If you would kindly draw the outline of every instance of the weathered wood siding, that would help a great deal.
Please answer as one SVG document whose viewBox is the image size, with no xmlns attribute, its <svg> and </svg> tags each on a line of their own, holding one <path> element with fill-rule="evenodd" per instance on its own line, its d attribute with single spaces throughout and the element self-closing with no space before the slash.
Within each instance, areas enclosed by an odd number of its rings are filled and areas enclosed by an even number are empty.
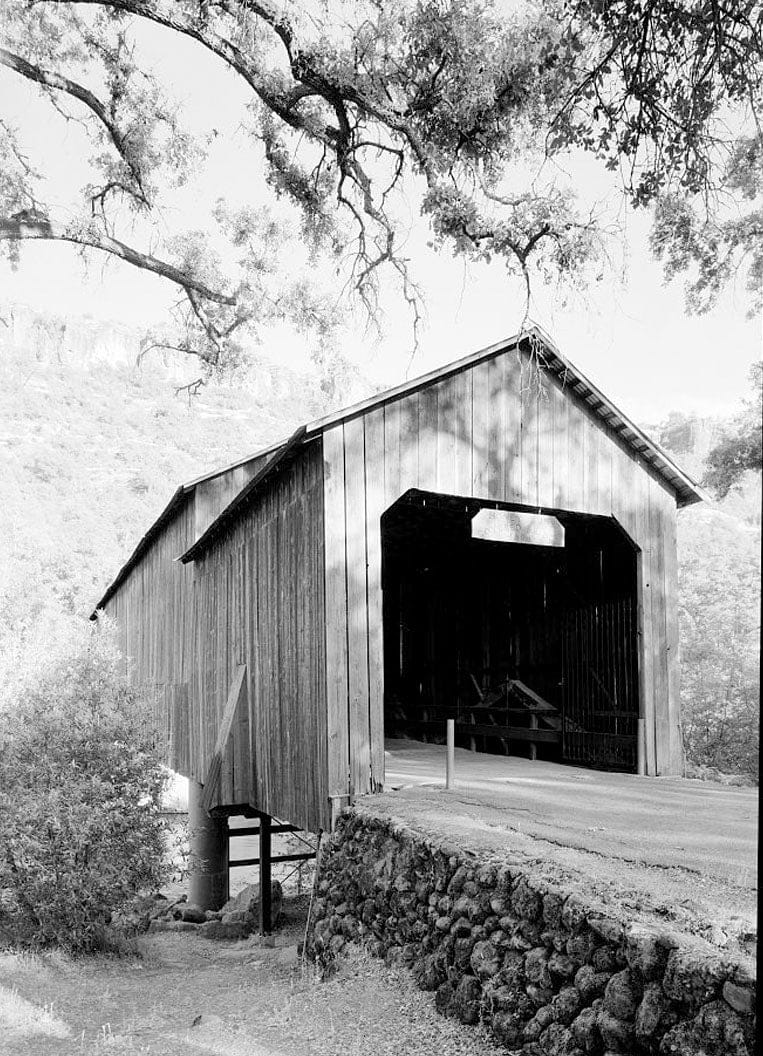
<svg viewBox="0 0 763 1056">
<path fill-rule="evenodd" d="M 564 381 L 534 367 L 525 353 L 509 350 L 329 428 L 323 434 L 325 497 L 327 691 L 330 794 L 338 796 L 374 790 L 383 780 L 383 687 L 381 611 L 381 513 L 411 488 L 528 506 L 615 517 L 639 549 L 639 597 L 643 705 L 647 734 L 647 765 L 649 774 L 678 773 L 682 766 L 677 674 L 677 658 L 675 497 L 666 484 L 620 439 Z"/>
<path fill-rule="evenodd" d="M 163 723 L 168 739 L 168 764 L 179 772 L 191 777 L 191 746 L 193 731 L 189 685 L 193 623 L 193 567 L 182 565 L 174 559 L 195 540 L 193 495 L 189 495 L 170 523 L 163 529 L 105 606 L 105 612 L 116 620 L 122 648 L 131 665 L 131 673 L 135 681 L 156 691 L 158 704 L 163 711 Z"/>
<path fill-rule="evenodd" d="M 268 813 L 313 830 L 328 822 L 324 648 L 323 489 L 321 445 L 318 439 L 275 475 L 235 524 L 196 561 L 186 565 L 176 561 L 260 467 L 261 459 L 199 485 L 171 523 L 165 528 L 107 605 L 107 612 L 118 619 L 127 655 L 134 659 L 136 679 L 160 688 L 170 739 L 170 765 L 202 783 L 209 768 L 228 695 L 238 664 L 246 664 L 246 692 L 241 696 L 224 756 L 217 803 L 249 803 Z"/>
</svg>

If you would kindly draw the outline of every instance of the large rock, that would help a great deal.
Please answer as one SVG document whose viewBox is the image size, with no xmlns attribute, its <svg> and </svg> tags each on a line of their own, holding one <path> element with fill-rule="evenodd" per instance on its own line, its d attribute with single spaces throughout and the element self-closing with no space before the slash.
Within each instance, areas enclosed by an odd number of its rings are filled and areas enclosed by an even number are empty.
<svg viewBox="0 0 763 1056">
<path fill-rule="evenodd" d="M 683 949 L 670 952 L 663 981 L 664 992 L 672 999 L 698 1008 L 701 1005 L 720 996 L 722 986 L 727 972 L 722 960 L 707 955 L 704 951 L 697 949 Z"/>
<path fill-rule="evenodd" d="M 608 946 L 601 946 L 593 950 L 591 957 L 591 964 L 596 972 L 605 972 L 611 974 L 618 970 L 619 962 L 615 950 Z"/>
<path fill-rule="evenodd" d="M 259 924 L 259 885 L 251 884 L 242 889 L 236 896 L 230 899 L 221 909 L 221 919 L 232 913 L 244 913 L 249 915 L 252 924 Z M 277 880 L 273 880 L 271 886 L 271 898 L 272 926 L 276 927 L 280 920 L 283 903 L 283 890 L 281 885 Z M 230 922 L 240 922 L 241 918 L 230 918 Z"/>
<path fill-rule="evenodd" d="M 219 913 L 216 917 L 211 919 L 218 919 L 227 924 L 245 924 L 253 926 L 255 922 L 253 916 L 249 910 L 239 909 Z"/>
<path fill-rule="evenodd" d="M 456 939 L 454 943 L 453 961 L 455 966 L 464 972 L 468 970 L 470 963 L 471 954 L 475 944 L 473 937 Z"/>
<path fill-rule="evenodd" d="M 409 968 L 414 964 L 418 949 L 416 944 L 410 943 L 399 946 L 395 946 L 389 949 L 385 957 L 385 961 L 388 966 L 398 968 Z"/>
<path fill-rule="evenodd" d="M 535 1008 L 540 1008 L 550 1003 L 553 997 L 553 990 L 547 987 L 538 986 L 534 984 L 528 984 L 525 991 L 529 999 Z"/>
<path fill-rule="evenodd" d="M 554 1020 L 554 1015 L 550 1005 L 541 1007 L 537 1010 L 535 1016 L 526 1023 L 523 1033 L 524 1041 L 530 1042 L 538 1040 L 541 1035 Z"/>
<path fill-rule="evenodd" d="M 182 921 L 194 924 L 201 924 L 206 922 L 206 913 L 201 907 L 193 903 L 187 903 L 182 908 L 182 913 L 181 917 Z"/>
<path fill-rule="evenodd" d="M 113 923 L 119 928 L 129 933 L 138 932 L 146 932 L 149 928 L 151 921 L 155 919 L 172 919 L 172 910 L 176 904 L 161 893 L 138 897 L 132 900 L 114 914 Z M 184 895 L 181 901 L 185 901 Z"/>
<path fill-rule="evenodd" d="M 519 986 L 524 984 L 525 977 L 524 964 L 524 957 L 519 951 L 509 950 L 503 953 L 503 961 L 500 975 L 503 982 L 510 986 Z M 491 939 L 495 945 L 495 938 Z"/>
<path fill-rule="evenodd" d="M 485 980 L 497 974 L 501 966 L 501 958 L 499 953 L 488 939 L 476 943 L 471 953 L 470 960 L 472 969 L 478 978 Z"/>
<path fill-rule="evenodd" d="M 455 988 L 450 982 L 446 981 L 439 986 L 435 995 L 435 1009 L 442 1014 L 447 1014 L 453 1000 Z"/>
<path fill-rule="evenodd" d="M 157 918 L 150 921 L 148 929 L 149 933 L 166 932 L 188 932 L 201 931 L 200 926 L 191 922 L 179 920 L 169 920 Z"/>
<path fill-rule="evenodd" d="M 726 1006 L 723 1001 L 714 1001 L 704 1006 L 693 1021 L 680 1023 L 667 1032 L 661 1040 L 659 1051 L 662 1056 L 724 1056 L 751 1056 L 751 1051 L 746 1042 L 743 1028 L 738 1016 Z"/>
<path fill-rule="evenodd" d="M 731 1008 L 736 1012 L 744 1014 L 750 1014 L 754 1011 L 755 1005 L 755 990 L 754 986 L 740 985 L 732 981 L 728 980 L 724 983 L 722 992 L 724 999 Z"/>
<path fill-rule="evenodd" d="M 420 989 L 427 991 L 436 991 L 446 979 L 447 967 L 446 961 L 442 954 L 438 952 L 430 955 L 415 963 L 413 969 L 414 976 Z"/>
<path fill-rule="evenodd" d="M 458 896 L 461 892 L 468 875 L 468 870 L 465 865 L 461 865 L 456 870 L 447 886 L 447 891 L 450 896 Z"/>
<path fill-rule="evenodd" d="M 466 917 L 459 917 L 453 924 L 451 927 L 451 934 L 456 938 L 464 938 L 470 936 L 472 932 L 472 925 Z"/>
<path fill-rule="evenodd" d="M 667 934 L 639 923 L 632 923 L 626 928 L 625 939 L 625 957 L 630 968 L 639 971 L 645 980 L 649 981 L 661 978 L 664 972 L 670 950 L 677 945 L 677 941 Z"/>
<path fill-rule="evenodd" d="M 548 1056 L 580 1056 L 581 1051 L 569 1029 L 556 1021 L 546 1028 L 540 1038 L 541 1049 Z"/>
<path fill-rule="evenodd" d="M 603 995 L 608 982 L 611 976 L 609 972 L 597 972 L 592 966 L 584 965 L 578 971 L 575 976 L 574 983 L 580 994 L 584 1004 L 588 1004 L 598 997 Z"/>
<path fill-rule="evenodd" d="M 226 923 L 221 920 L 212 920 L 198 926 L 199 933 L 204 937 L 211 940 L 220 941 L 230 941 L 239 940 L 245 938 L 251 934 L 251 924 L 245 923 Z"/>
<path fill-rule="evenodd" d="M 566 952 L 577 968 L 588 962 L 595 950 L 595 943 L 593 936 L 589 931 L 585 933 L 576 933 L 566 942 Z"/>
<path fill-rule="evenodd" d="M 481 986 L 478 980 L 472 976 L 464 976 L 457 986 L 447 1012 L 466 1024 L 475 1024 L 479 1021 L 480 1011 Z"/>
<path fill-rule="evenodd" d="M 586 921 L 587 912 L 585 903 L 579 895 L 572 894 L 565 900 L 562 912 L 562 923 L 565 928 L 572 933 L 576 933 L 584 928 Z"/>
<path fill-rule="evenodd" d="M 592 1006 L 583 1010 L 573 1021 L 570 1027 L 571 1033 L 579 1047 L 586 1053 L 595 1053 L 601 1050 L 601 1038 L 597 1024 L 597 1009 Z"/>
<path fill-rule="evenodd" d="M 608 943 L 616 945 L 623 941 L 625 930 L 623 926 L 620 922 L 613 918 L 596 914 L 588 916 L 587 921 L 589 926 L 594 932 Z"/>
<path fill-rule="evenodd" d="M 525 1020 L 517 1013 L 509 1011 L 498 1011 L 490 1018 L 490 1026 L 493 1033 L 503 1045 L 509 1048 L 521 1048 Z"/>
<path fill-rule="evenodd" d="M 510 1012 L 524 1021 L 532 1017 L 536 1008 L 522 989 L 501 984 L 498 979 L 494 978 L 484 985 L 482 999 L 483 1007 L 490 1012 Z"/>
<path fill-rule="evenodd" d="M 634 1029 L 632 1024 L 612 1015 L 607 1009 L 602 1009 L 597 1016 L 597 1027 L 602 1039 L 605 1049 L 613 1052 L 631 1054 L 634 1048 Z"/>
<path fill-rule="evenodd" d="M 556 892 L 547 892 L 543 898 L 543 903 L 542 916 L 545 923 L 551 930 L 558 931 L 562 926 L 562 918 L 565 896 Z"/>
<path fill-rule="evenodd" d="M 551 988 L 552 984 L 548 966 L 548 955 L 545 947 L 536 947 L 528 952 L 525 961 L 525 973 L 527 981 L 545 989 Z"/>
<path fill-rule="evenodd" d="M 522 920 L 535 922 L 541 919 L 543 907 L 542 895 L 530 888 L 526 879 L 522 876 L 515 886 L 510 897 L 511 907 L 516 916 Z"/>
<path fill-rule="evenodd" d="M 576 972 L 576 966 L 572 959 L 566 954 L 555 950 L 551 955 L 548 961 L 548 969 L 554 979 L 562 982 L 572 978 Z"/>
<path fill-rule="evenodd" d="M 582 1002 L 579 994 L 575 987 L 568 986 L 562 988 L 556 996 L 551 1000 L 551 1005 L 556 1021 L 565 1025 L 570 1024 L 580 1010 Z"/>
<path fill-rule="evenodd" d="M 604 1006 L 613 1016 L 623 1020 L 631 1020 L 634 1016 L 641 1000 L 641 989 L 633 972 L 627 969 L 613 975 L 607 984 L 604 995 Z"/>
<path fill-rule="evenodd" d="M 652 982 L 645 987 L 642 1000 L 637 1010 L 634 1025 L 636 1037 L 641 1040 L 661 1035 L 669 1027 L 673 1025 L 675 1018 L 670 1009 L 670 1003 L 666 997 L 659 982 Z"/>
</svg>

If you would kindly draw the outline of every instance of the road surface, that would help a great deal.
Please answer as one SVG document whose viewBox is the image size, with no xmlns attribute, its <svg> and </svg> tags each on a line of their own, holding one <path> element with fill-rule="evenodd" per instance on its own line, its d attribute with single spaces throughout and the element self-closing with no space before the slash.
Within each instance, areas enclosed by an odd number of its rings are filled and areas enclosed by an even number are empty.
<svg viewBox="0 0 763 1056">
<path fill-rule="evenodd" d="M 691 932 L 730 952 L 753 955 L 756 914 L 757 790 L 677 778 L 648 778 L 456 749 L 456 786 L 450 790 L 444 789 L 445 747 L 409 741 L 387 741 L 385 794 L 359 799 L 362 809 L 398 817 L 420 830 L 466 848 L 507 854 L 521 860 L 540 862 L 551 875 L 573 877 L 591 896 L 608 900 L 614 897 L 631 917 L 659 920 L 681 930 Z"/>
</svg>

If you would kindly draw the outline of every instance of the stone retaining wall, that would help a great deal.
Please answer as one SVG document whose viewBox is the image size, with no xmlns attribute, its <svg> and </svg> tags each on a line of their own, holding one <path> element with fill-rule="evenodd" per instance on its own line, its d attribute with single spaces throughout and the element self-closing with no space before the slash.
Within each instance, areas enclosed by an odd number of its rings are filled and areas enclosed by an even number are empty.
<svg viewBox="0 0 763 1056">
<path fill-rule="evenodd" d="M 388 963 L 410 967 L 420 987 L 434 992 L 437 1009 L 470 1025 L 482 1021 L 508 1050 L 536 1056 L 600 1056 L 605 1053 L 657 1053 L 678 1056 L 751 1056 L 754 1052 L 754 978 L 742 964 L 722 959 L 706 944 L 650 926 L 618 920 L 616 909 L 588 903 L 581 893 L 535 876 L 527 867 L 441 845 L 389 820 L 358 812 L 346 814 L 322 852 L 317 892 L 311 919 L 309 949 L 317 958 L 331 959 L 348 942 L 361 940 Z"/>
</svg>

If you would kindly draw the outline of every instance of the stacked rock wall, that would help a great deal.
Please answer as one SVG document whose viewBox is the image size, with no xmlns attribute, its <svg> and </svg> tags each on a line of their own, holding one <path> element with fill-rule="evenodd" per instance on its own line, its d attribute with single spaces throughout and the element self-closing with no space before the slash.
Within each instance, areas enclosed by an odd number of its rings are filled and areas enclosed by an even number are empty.
<svg viewBox="0 0 763 1056">
<path fill-rule="evenodd" d="M 482 1021 L 507 1048 L 533 1056 L 600 1056 L 605 1053 L 656 1053 L 680 1056 L 753 1056 L 754 1048 L 754 979 L 743 965 L 719 958 L 708 946 L 643 924 L 622 922 L 599 905 L 589 904 L 581 893 L 537 877 L 527 865 L 483 858 L 443 846 L 383 818 L 353 812 L 345 816 L 323 852 L 309 938 L 310 951 L 318 958 L 332 958 L 348 941 L 361 940 L 389 963 L 410 967 L 420 987 L 434 992 L 438 1009 L 468 1024 Z"/>
</svg>

